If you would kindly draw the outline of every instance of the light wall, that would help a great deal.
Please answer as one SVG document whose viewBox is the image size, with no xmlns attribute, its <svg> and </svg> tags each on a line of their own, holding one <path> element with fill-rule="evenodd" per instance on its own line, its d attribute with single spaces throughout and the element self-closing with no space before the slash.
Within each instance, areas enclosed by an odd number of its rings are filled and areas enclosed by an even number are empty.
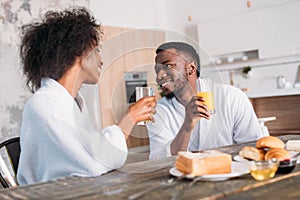
<svg viewBox="0 0 300 200">
<path fill-rule="evenodd" d="M 90 8 L 97 17 L 104 25 L 124 27 L 135 28 L 162 28 L 182 35 L 186 35 L 197 41 L 197 24 L 202 22 L 211 20 L 225 16 L 228 16 L 245 12 L 249 12 L 270 7 L 285 5 L 296 1 L 298 0 L 251 0 L 252 4 L 252 8 L 248 8 L 246 4 L 246 0 L 165 0 L 122 0 L 124 1 L 116 0 L 90 0 Z M 189 16 L 191 17 L 191 21 L 189 21 Z"/>
<path fill-rule="evenodd" d="M 165 7 L 166 1 L 164 0 L 150 0 L 152 1 L 144 0 L 127 0 L 123 1 L 117 0 L 90 0 L 90 9 L 94 14 L 104 25 L 131 28 L 152 28 L 165 27 L 167 22 L 166 19 Z"/>
<path fill-rule="evenodd" d="M 60 10 L 74 5 L 89 6 L 88 0 L 68 0 L 46 1 L 35 0 L 25 1 L 12 1 L 0 0 L 0 142 L 12 137 L 19 135 L 23 108 L 25 103 L 31 95 L 31 94 L 25 84 L 25 78 L 22 73 L 22 69 L 20 65 L 19 56 L 19 43 L 20 45 L 19 33 L 21 25 L 31 22 L 34 18 L 38 18 L 40 14 L 42 15 L 47 10 Z"/>
</svg>

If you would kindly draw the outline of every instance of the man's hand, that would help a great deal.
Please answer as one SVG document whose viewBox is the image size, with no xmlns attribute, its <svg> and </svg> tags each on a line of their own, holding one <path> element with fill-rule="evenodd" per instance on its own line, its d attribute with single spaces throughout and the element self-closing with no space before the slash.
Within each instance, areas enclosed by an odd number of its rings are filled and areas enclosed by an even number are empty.
<svg viewBox="0 0 300 200">
<path fill-rule="evenodd" d="M 208 109 L 206 105 L 204 104 L 205 100 L 204 98 L 196 96 L 193 96 L 189 102 L 185 107 L 185 119 L 183 124 L 181 128 L 171 144 L 171 153 L 172 155 L 176 155 L 178 151 L 186 151 L 188 146 L 191 134 L 196 124 L 201 118 L 210 119 L 210 114 Z"/>
<path fill-rule="evenodd" d="M 182 127 L 188 131 L 192 131 L 196 124 L 201 118 L 210 119 L 210 114 L 208 109 L 206 105 L 204 104 L 205 100 L 204 98 L 196 96 L 193 96 L 189 103 L 185 106 L 185 120 L 183 124 L 184 127 Z"/>
</svg>

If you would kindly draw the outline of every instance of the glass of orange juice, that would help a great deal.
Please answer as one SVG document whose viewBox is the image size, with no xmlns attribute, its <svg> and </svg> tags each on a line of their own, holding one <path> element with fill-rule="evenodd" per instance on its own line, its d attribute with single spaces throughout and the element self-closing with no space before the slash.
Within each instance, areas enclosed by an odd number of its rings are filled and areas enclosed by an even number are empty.
<svg viewBox="0 0 300 200">
<path fill-rule="evenodd" d="M 214 114 L 216 112 L 214 102 L 214 90 L 213 92 L 214 85 L 212 80 L 208 78 L 198 78 L 196 81 L 197 96 L 199 96 L 205 99 L 205 101 L 204 103 L 207 107 L 210 113 L 210 114 Z"/>
</svg>

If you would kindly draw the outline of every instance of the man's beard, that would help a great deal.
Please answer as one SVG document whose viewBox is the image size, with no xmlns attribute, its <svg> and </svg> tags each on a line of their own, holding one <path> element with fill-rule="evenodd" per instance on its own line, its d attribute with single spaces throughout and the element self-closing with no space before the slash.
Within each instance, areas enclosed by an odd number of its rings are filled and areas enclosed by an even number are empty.
<svg viewBox="0 0 300 200">
<path fill-rule="evenodd" d="M 178 80 L 180 82 L 175 83 L 175 87 L 173 91 L 165 95 L 165 96 L 167 99 L 171 99 L 179 95 L 184 92 L 184 90 L 189 83 L 185 74 L 181 77 L 183 78 Z"/>
<path fill-rule="evenodd" d="M 172 91 L 171 93 L 170 93 L 164 96 L 168 99 L 171 99 L 176 96 L 175 95 Z"/>
</svg>

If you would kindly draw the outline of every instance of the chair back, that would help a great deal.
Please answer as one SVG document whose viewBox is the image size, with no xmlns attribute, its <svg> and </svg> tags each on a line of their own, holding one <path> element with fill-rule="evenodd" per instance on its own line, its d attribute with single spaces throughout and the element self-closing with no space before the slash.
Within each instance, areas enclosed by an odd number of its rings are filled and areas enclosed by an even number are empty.
<svg viewBox="0 0 300 200">
<path fill-rule="evenodd" d="M 5 179 L 0 172 L 0 182 L 3 188 L 9 188 L 9 185 Z"/>
<path fill-rule="evenodd" d="M 6 148 L 9 158 L 11 162 L 12 167 L 15 174 L 16 176 L 17 174 L 18 166 L 19 162 L 20 152 L 21 152 L 20 147 L 20 138 L 18 137 L 14 137 L 16 138 L 12 138 L 5 141 L 0 144 L 0 149 L 4 147 Z"/>
<path fill-rule="evenodd" d="M 7 152 L 11 165 L 12 168 L 16 178 L 18 167 L 20 154 L 21 152 L 20 143 L 20 139 L 19 137 L 15 137 L 7 140 L 1 143 L 0 144 L 0 149 L 5 148 Z M 7 188 L 13 186 L 13 187 L 17 185 L 16 184 L 9 172 L 1 156 L 1 169 L 4 174 L 0 174 L 0 182 L 4 188 Z"/>
</svg>

